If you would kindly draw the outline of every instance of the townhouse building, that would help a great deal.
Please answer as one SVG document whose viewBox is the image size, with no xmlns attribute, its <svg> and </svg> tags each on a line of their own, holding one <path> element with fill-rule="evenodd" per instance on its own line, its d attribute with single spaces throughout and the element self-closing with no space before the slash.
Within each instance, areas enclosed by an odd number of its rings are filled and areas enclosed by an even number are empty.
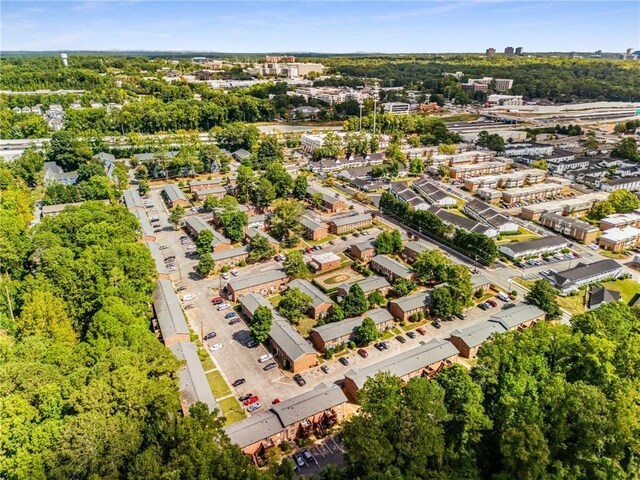
<svg viewBox="0 0 640 480">
<path fill-rule="evenodd" d="M 540 223 L 544 226 L 553 230 L 561 234 L 585 244 L 589 244 L 595 241 L 599 232 L 598 228 L 586 222 L 573 217 L 568 217 L 553 213 L 543 213 L 540 218 Z"/>
</svg>

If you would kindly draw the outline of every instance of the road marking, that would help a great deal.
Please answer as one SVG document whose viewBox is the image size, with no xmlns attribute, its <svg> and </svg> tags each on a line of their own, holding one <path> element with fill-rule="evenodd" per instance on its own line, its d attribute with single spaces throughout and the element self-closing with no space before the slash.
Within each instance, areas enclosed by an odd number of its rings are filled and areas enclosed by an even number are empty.
<svg viewBox="0 0 640 480">
<path fill-rule="evenodd" d="M 326 456 L 319 447 L 320 446 L 316 445 L 316 449 L 320 454 L 324 458 L 326 458 Z"/>
<path fill-rule="evenodd" d="M 345 452 L 339 444 L 338 446 L 338 444 L 332 436 L 331 439 L 331 440 L 339 450 L 343 453 L 345 453 Z"/>
</svg>

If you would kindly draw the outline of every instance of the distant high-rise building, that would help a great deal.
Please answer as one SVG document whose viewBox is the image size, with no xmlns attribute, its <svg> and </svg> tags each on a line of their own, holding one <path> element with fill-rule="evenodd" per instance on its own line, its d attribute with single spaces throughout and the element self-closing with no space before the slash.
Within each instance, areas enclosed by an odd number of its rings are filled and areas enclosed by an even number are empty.
<svg viewBox="0 0 640 480">
<path fill-rule="evenodd" d="M 514 48 L 509 46 L 505 48 L 504 53 L 507 55 L 513 55 L 514 53 Z"/>
<path fill-rule="evenodd" d="M 523 47 L 517 47 L 515 50 L 515 54 L 518 55 L 522 55 L 523 53 Z"/>
<path fill-rule="evenodd" d="M 66 53 L 61 53 L 60 56 L 62 60 L 64 66 L 67 67 L 68 67 L 68 57 Z"/>
<path fill-rule="evenodd" d="M 494 56 L 496 52 L 495 48 L 487 48 L 486 51 L 486 56 Z"/>
</svg>

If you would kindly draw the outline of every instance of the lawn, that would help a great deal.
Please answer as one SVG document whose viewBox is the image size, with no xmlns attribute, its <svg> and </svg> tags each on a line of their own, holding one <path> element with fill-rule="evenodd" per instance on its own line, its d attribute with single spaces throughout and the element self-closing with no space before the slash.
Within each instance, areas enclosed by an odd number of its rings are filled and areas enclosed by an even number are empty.
<svg viewBox="0 0 640 480">
<path fill-rule="evenodd" d="M 282 295 L 280 294 L 278 294 L 268 298 L 268 301 L 276 308 L 282 299 Z"/>
<path fill-rule="evenodd" d="M 480 118 L 480 115 L 465 113 L 458 114 L 449 116 L 444 116 L 440 117 L 444 122 L 449 123 L 461 122 L 474 121 Z"/>
<path fill-rule="evenodd" d="M 620 292 L 622 297 L 622 301 L 627 304 L 634 299 L 636 295 L 640 294 L 640 284 L 631 279 L 624 279 L 622 280 L 605 282 L 601 285 L 607 289 L 615 291 Z"/>
<path fill-rule="evenodd" d="M 503 244 L 515 242 L 522 242 L 540 238 L 540 235 L 534 233 L 524 228 L 519 227 L 519 231 L 517 235 L 506 235 L 501 237 L 497 242 L 499 244 Z"/>
<path fill-rule="evenodd" d="M 298 324 L 293 326 L 299 331 L 302 336 L 307 336 L 310 330 L 315 326 L 317 322 L 313 319 L 309 317 L 304 317 L 299 320 Z"/>
<path fill-rule="evenodd" d="M 210 357 L 208 358 L 202 362 L 202 365 L 205 372 L 212 370 L 216 368 L 215 365 Z"/>
<path fill-rule="evenodd" d="M 231 390 L 230 389 L 223 378 L 220 372 L 215 370 L 206 374 L 209 383 L 212 391 L 215 398 L 219 398 L 231 394 Z"/>
<path fill-rule="evenodd" d="M 557 300 L 560 307 L 567 311 L 572 315 L 583 313 L 587 310 L 584 305 L 586 293 L 586 290 L 579 290 L 579 294 L 575 296 L 565 296 L 567 297 L 558 296 Z"/>
<path fill-rule="evenodd" d="M 335 240 L 337 237 L 331 234 L 328 235 L 328 236 L 319 240 L 312 240 L 306 239 L 305 242 L 306 243 L 310 246 L 323 245 L 328 242 L 331 241 Z"/>
<path fill-rule="evenodd" d="M 598 253 L 602 255 L 603 256 L 610 258 L 615 259 L 627 260 L 631 258 L 629 254 L 620 252 L 614 252 L 602 249 L 599 249 Z"/>
<path fill-rule="evenodd" d="M 244 410 L 235 397 L 230 397 L 218 402 L 221 410 L 223 414 L 226 418 L 226 424 L 228 425 L 240 421 L 246 417 Z"/>
</svg>

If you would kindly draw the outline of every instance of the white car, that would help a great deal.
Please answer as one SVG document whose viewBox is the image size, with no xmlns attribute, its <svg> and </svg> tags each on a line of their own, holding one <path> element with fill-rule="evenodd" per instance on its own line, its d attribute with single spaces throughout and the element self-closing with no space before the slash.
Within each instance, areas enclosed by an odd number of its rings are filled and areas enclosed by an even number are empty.
<svg viewBox="0 0 640 480">
<path fill-rule="evenodd" d="M 221 343 L 218 343 L 211 345 L 209 348 L 210 351 L 214 351 L 218 350 L 222 348 L 222 344 Z"/>
<path fill-rule="evenodd" d="M 217 310 L 219 311 L 224 310 L 229 308 L 231 306 L 227 303 L 223 303 L 223 304 L 218 305 Z"/>
<path fill-rule="evenodd" d="M 226 280 L 230 279 L 230 275 L 227 273 L 225 273 L 220 276 L 225 280 Z"/>
<path fill-rule="evenodd" d="M 234 276 L 237 276 L 239 274 L 238 270 L 234 270 L 236 269 L 232 270 L 231 271 L 230 273 Z"/>
<path fill-rule="evenodd" d="M 196 246 L 192 244 L 191 244 L 187 246 L 186 249 L 187 250 L 192 251 L 190 250 L 195 250 L 196 248 Z"/>
<path fill-rule="evenodd" d="M 182 300 L 185 301 L 189 301 L 195 299 L 195 295 L 193 294 L 186 294 L 182 296 Z"/>
</svg>

